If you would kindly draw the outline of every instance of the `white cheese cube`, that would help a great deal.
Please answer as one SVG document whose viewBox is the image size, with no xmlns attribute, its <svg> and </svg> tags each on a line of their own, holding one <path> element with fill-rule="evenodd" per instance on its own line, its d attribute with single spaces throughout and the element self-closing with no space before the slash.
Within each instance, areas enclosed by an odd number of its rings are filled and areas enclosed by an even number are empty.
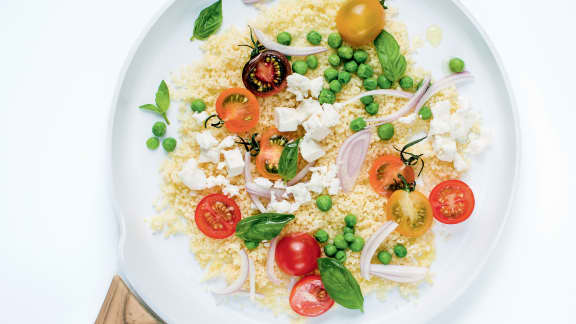
<svg viewBox="0 0 576 324">
<path fill-rule="evenodd" d="M 297 73 L 293 73 L 287 77 L 287 91 L 295 95 L 297 101 L 301 101 L 308 96 L 310 88 L 310 79 L 302 75 Z"/>
<path fill-rule="evenodd" d="M 220 151 L 216 149 L 205 150 L 201 149 L 199 157 L 199 162 L 203 163 L 208 162 L 214 163 L 216 164 L 220 162 Z"/>
<path fill-rule="evenodd" d="M 253 180 L 254 183 L 263 189 L 268 189 L 272 188 L 273 184 L 271 181 L 265 178 L 261 177 L 258 177 Z"/>
<path fill-rule="evenodd" d="M 240 191 L 239 187 L 228 183 L 222 189 L 222 193 L 227 196 L 230 197 L 234 197 L 239 195 Z"/>
<path fill-rule="evenodd" d="M 338 112 L 334 106 L 330 104 L 323 104 L 322 107 L 323 111 L 322 116 L 323 123 L 328 127 L 333 127 L 339 123 L 340 117 Z"/>
<path fill-rule="evenodd" d="M 285 189 L 286 187 L 286 186 L 285 182 L 281 179 L 277 180 L 276 180 L 274 184 L 274 188 L 281 189 Z"/>
<path fill-rule="evenodd" d="M 469 169 L 470 165 L 469 161 L 467 158 L 460 154 L 456 153 L 454 157 L 454 167 L 457 171 L 462 172 L 463 172 Z"/>
<path fill-rule="evenodd" d="M 208 113 L 205 111 L 203 111 L 199 113 L 194 113 L 192 117 L 194 118 L 199 125 L 203 125 L 204 121 L 209 117 Z"/>
<path fill-rule="evenodd" d="M 204 190 L 207 186 L 207 181 L 205 173 L 200 169 L 198 168 L 198 164 L 195 159 L 191 158 L 183 165 L 181 171 L 179 172 L 179 176 L 182 183 L 192 190 Z"/>
<path fill-rule="evenodd" d="M 436 156 L 439 160 L 449 162 L 453 161 L 457 153 L 457 149 L 455 140 L 451 136 L 447 135 L 436 135 L 434 137 L 433 148 Z"/>
<path fill-rule="evenodd" d="M 314 114 L 322 112 L 322 107 L 318 101 L 314 100 L 305 100 L 298 106 L 297 110 L 299 114 L 299 119 L 300 123 L 304 122 L 307 119 Z"/>
<path fill-rule="evenodd" d="M 320 77 L 310 80 L 309 85 L 309 89 L 312 97 L 316 99 L 318 98 L 321 91 L 323 89 L 324 81 L 323 77 Z"/>
<path fill-rule="evenodd" d="M 306 131 L 306 135 L 313 139 L 317 141 L 321 141 L 325 138 L 330 134 L 330 128 L 324 125 L 321 114 L 315 114 L 306 120 L 302 125 Z"/>
<path fill-rule="evenodd" d="M 227 184 L 229 184 L 229 182 L 224 176 L 220 175 L 219 175 L 215 177 L 213 176 L 211 176 L 206 179 L 207 186 L 205 187 L 210 188 L 218 186 L 223 186 Z"/>
<path fill-rule="evenodd" d="M 313 162 L 325 155 L 325 153 L 321 146 L 312 139 L 307 136 L 305 136 L 300 145 L 300 151 L 303 158 L 308 162 Z"/>
<path fill-rule="evenodd" d="M 231 147 L 234 146 L 236 138 L 237 137 L 232 136 L 228 136 L 225 138 L 219 143 L 218 148 L 221 149 L 226 149 Z"/>
<path fill-rule="evenodd" d="M 293 108 L 276 107 L 275 110 L 275 122 L 277 129 L 281 132 L 287 132 L 296 131 L 300 122 L 299 114 L 297 110 Z"/>
<path fill-rule="evenodd" d="M 202 132 L 196 133 L 196 140 L 201 149 L 206 150 L 214 149 L 218 146 L 218 141 L 214 138 L 210 132 L 210 131 L 207 130 Z"/>
<path fill-rule="evenodd" d="M 236 176 L 242 173 L 245 164 L 240 150 L 238 148 L 233 150 L 223 151 L 225 161 L 228 171 L 230 177 Z"/>
<path fill-rule="evenodd" d="M 297 205 L 301 205 L 309 202 L 313 200 L 310 193 L 307 188 L 307 185 L 304 183 L 298 183 L 298 184 L 286 188 L 286 193 L 288 194 L 292 194 L 294 200 Z"/>
<path fill-rule="evenodd" d="M 451 120 L 450 105 L 449 101 L 441 101 L 432 106 L 431 110 L 432 110 L 433 117 L 430 123 L 430 128 L 429 135 L 443 134 L 450 132 L 451 128 Z"/>
</svg>

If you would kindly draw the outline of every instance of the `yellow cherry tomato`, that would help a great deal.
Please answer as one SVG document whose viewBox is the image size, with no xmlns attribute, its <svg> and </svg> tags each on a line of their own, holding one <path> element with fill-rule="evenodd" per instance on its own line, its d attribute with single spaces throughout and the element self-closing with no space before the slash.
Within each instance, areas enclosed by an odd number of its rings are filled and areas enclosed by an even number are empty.
<svg viewBox="0 0 576 324">
<path fill-rule="evenodd" d="M 336 22 L 337 28 L 343 39 L 352 45 L 356 46 L 365 45 L 371 42 L 377 37 L 384 27 L 385 19 L 385 12 L 383 7 L 378 0 L 349 0 L 340 8 L 336 18 Z"/>
<path fill-rule="evenodd" d="M 401 190 L 397 190 L 390 197 L 387 203 L 386 209 L 387 219 L 394 221 L 399 224 L 396 231 L 407 237 L 414 238 L 421 236 L 429 230 L 433 222 L 433 213 L 431 205 L 427 197 L 418 191 L 408 192 Z"/>
</svg>

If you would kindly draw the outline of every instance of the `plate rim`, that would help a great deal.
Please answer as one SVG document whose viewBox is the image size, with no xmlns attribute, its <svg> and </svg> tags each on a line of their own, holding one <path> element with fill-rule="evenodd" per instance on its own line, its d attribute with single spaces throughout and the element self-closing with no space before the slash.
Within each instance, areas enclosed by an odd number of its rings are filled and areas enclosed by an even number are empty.
<svg viewBox="0 0 576 324">
<path fill-rule="evenodd" d="M 445 311 L 463 295 L 478 278 L 480 274 L 485 268 L 497 245 L 500 241 L 511 216 L 513 206 L 517 198 L 521 165 L 522 145 L 518 108 L 516 97 L 503 61 L 492 40 L 470 10 L 459 0 L 448 0 L 457 7 L 479 33 L 494 58 L 503 81 L 510 106 L 514 127 L 515 145 L 514 170 L 509 198 L 506 204 L 505 214 L 497 232 L 492 242 L 475 269 L 468 277 L 460 287 L 443 305 L 429 312 L 427 317 L 418 319 L 422 321 L 432 320 Z M 133 61 L 135 56 L 143 41 L 157 22 L 172 5 L 179 0 L 165 0 L 148 21 L 137 37 L 133 41 L 118 74 L 111 105 L 108 112 L 106 143 L 106 189 L 108 198 L 111 203 L 117 230 L 116 262 L 117 272 L 137 298 L 157 314 L 162 315 L 162 312 L 149 305 L 144 296 L 138 295 L 138 290 L 131 282 L 123 268 L 126 227 L 125 220 L 120 210 L 113 178 L 114 174 L 113 132 L 119 104 L 120 91 L 126 78 L 128 69 Z"/>
</svg>

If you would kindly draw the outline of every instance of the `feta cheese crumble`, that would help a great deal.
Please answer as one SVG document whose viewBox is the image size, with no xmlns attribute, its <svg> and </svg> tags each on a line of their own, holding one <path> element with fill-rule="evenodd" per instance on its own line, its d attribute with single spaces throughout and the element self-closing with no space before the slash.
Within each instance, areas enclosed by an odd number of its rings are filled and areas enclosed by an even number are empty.
<svg viewBox="0 0 576 324">
<path fill-rule="evenodd" d="M 322 89 L 323 85 L 323 78 L 321 77 L 311 80 L 305 76 L 297 73 L 293 73 L 287 77 L 287 91 L 295 95 L 297 101 L 301 101 L 310 96 L 314 98 L 318 98 L 319 94 Z"/>
<path fill-rule="evenodd" d="M 223 153 L 226 165 L 228 171 L 229 177 L 234 177 L 241 174 L 243 171 L 245 163 L 240 150 L 237 147 L 236 149 L 225 151 Z"/>
</svg>

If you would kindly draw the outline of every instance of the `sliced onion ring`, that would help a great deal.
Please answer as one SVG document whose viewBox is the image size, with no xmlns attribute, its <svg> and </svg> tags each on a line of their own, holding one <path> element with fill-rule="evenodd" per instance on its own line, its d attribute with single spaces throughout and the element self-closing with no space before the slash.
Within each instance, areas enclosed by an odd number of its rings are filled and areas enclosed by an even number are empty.
<svg viewBox="0 0 576 324">
<path fill-rule="evenodd" d="M 469 72 L 465 71 L 460 73 L 455 73 L 444 78 L 432 85 L 420 99 L 418 103 L 415 108 L 416 112 L 431 98 L 436 94 L 449 86 L 458 84 L 463 82 L 470 81 L 474 80 L 474 76 Z"/>
<path fill-rule="evenodd" d="M 244 159 L 245 163 L 244 174 L 245 182 L 247 183 L 252 181 L 252 177 L 251 170 L 252 166 L 251 161 L 251 156 L 249 152 L 246 152 L 245 155 Z M 260 200 L 259 197 L 253 194 L 249 193 L 249 196 L 256 207 L 261 213 L 265 213 L 266 209 Z"/>
<path fill-rule="evenodd" d="M 364 247 L 361 253 L 360 260 L 360 266 L 361 274 L 366 280 L 370 280 L 370 263 L 375 252 L 382 242 L 397 228 L 398 224 L 392 221 L 387 221 L 373 236 L 369 238 Z"/>
<path fill-rule="evenodd" d="M 282 283 L 282 281 L 276 276 L 274 272 L 275 256 L 275 252 L 278 240 L 278 237 L 276 237 L 270 241 L 270 246 L 267 257 L 266 268 L 269 279 L 274 283 L 278 285 Z"/>
<path fill-rule="evenodd" d="M 287 186 L 292 186 L 300 182 L 308 173 L 310 169 L 315 163 L 315 161 L 308 164 L 292 179 L 287 183 Z"/>
<path fill-rule="evenodd" d="M 430 83 L 430 77 L 426 76 L 424 79 L 420 88 L 402 108 L 395 112 L 383 117 L 373 118 L 365 121 L 372 126 L 377 126 L 394 121 L 399 118 L 413 111 L 415 107 L 419 104 L 420 100 L 425 94 L 429 87 Z"/>
<path fill-rule="evenodd" d="M 270 198 L 272 193 L 274 193 L 275 197 L 278 199 L 282 199 L 283 196 L 285 192 L 285 190 L 273 188 L 268 189 L 264 188 L 263 188 L 252 182 L 247 182 L 246 185 L 246 189 L 249 194 L 252 194 L 256 196 L 269 199 Z"/>
<path fill-rule="evenodd" d="M 339 151 L 337 159 L 338 173 L 342 188 L 344 192 L 348 192 L 352 190 L 367 154 L 371 139 L 371 130 L 363 130 L 351 136 L 344 142 Z"/>
<path fill-rule="evenodd" d="M 372 264 L 370 267 L 370 274 L 383 278 L 397 282 L 403 283 L 407 283 L 420 281 L 425 278 L 428 271 L 428 269 L 424 267 L 409 266 L 391 265 L 383 265 Z"/>
<path fill-rule="evenodd" d="M 250 290 L 249 291 L 251 301 L 255 301 L 256 294 L 255 287 L 255 283 L 256 285 L 255 279 L 256 271 L 254 262 L 251 257 L 250 259 L 249 257 L 249 275 L 250 281 L 249 286 Z"/>
<path fill-rule="evenodd" d="M 402 98 L 411 99 L 414 95 L 411 93 L 399 90 L 383 89 L 379 89 L 377 90 L 373 90 L 362 93 L 347 100 L 341 103 L 336 103 L 335 105 L 338 109 L 345 106 L 350 104 L 366 96 L 384 95 Z"/>
<path fill-rule="evenodd" d="M 270 50 L 273 50 L 289 56 L 306 56 L 321 53 L 327 51 L 328 49 L 324 47 L 299 47 L 287 46 L 277 43 L 270 39 L 261 31 L 255 28 L 253 30 L 257 38 L 264 47 Z"/>
<path fill-rule="evenodd" d="M 238 254 L 239 252 L 241 262 L 240 269 L 240 274 L 236 280 L 232 284 L 227 287 L 220 289 L 212 290 L 212 293 L 219 295 L 226 295 L 231 294 L 240 290 L 242 286 L 248 278 L 249 270 L 249 257 L 243 249 L 239 249 Z"/>
</svg>

